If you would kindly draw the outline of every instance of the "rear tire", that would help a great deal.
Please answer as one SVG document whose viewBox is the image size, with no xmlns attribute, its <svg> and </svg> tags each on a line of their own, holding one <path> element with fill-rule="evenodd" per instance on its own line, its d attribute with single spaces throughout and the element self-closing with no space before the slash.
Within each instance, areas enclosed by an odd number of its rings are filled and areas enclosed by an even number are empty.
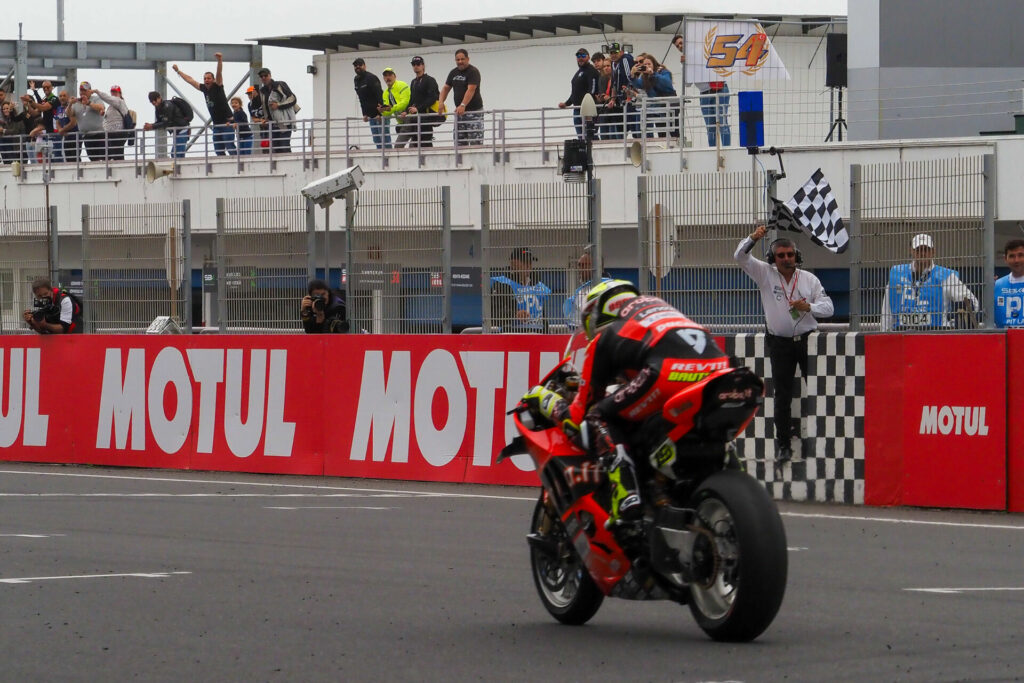
<svg viewBox="0 0 1024 683">
<path fill-rule="evenodd" d="M 691 507 L 697 511 L 697 525 L 706 531 L 696 539 L 692 556 L 696 577 L 690 588 L 689 607 L 700 628 L 714 640 L 738 642 L 754 640 L 771 624 L 781 605 L 787 583 L 788 561 L 785 531 L 775 503 L 761 484 L 749 475 L 736 471 L 721 471 L 706 479 L 692 497 Z"/>
<path fill-rule="evenodd" d="M 592 618 L 602 604 L 604 596 L 590 576 L 574 548 L 562 521 L 548 512 L 542 493 L 534 512 L 531 524 L 531 532 L 549 541 L 550 552 L 534 544 L 530 545 L 532 575 L 541 601 L 549 613 L 562 623 L 569 625 L 582 625 Z"/>
</svg>

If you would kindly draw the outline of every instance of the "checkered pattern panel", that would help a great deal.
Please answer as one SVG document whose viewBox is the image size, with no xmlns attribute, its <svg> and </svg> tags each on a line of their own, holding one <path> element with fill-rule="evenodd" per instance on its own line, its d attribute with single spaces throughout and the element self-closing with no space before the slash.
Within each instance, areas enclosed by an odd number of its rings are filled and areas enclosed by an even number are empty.
<svg viewBox="0 0 1024 683">
<path fill-rule="evenodd" d="M 799 443 L 794 439 L 794 460 L 788 463 L 776 463 L 774 456 L 774 380 L 766 352 L 764 334 L 737 335 L 726 339 L 726 352 L 738 358 L 766 381 L 767 393 L 763 410 L 759 412 L 737 444 L 748 471 L 765 484 L 775 499 L 801 501 L 805 500 L 864 504 L 864 402 L 865 362 L 862 336 L 855 333 L 813 333 L 808 340 L 808 377 L 799 382 L 800 398 L 793 399 L 792 416 L 800 422 Z"/>
</svg>

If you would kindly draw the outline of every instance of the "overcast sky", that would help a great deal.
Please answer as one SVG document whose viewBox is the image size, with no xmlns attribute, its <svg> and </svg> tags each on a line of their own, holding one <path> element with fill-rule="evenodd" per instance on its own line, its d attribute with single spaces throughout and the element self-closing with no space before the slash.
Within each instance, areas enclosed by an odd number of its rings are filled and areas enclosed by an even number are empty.
<svg viewBox="0 0 1024 683">
<path fill-rule="evenodd" d="M 413 0 L 393 0 L 389 2 L 289 0 L 281 2 L 211 2 L 207 0 L 174 0 L 167 2 L 112 0 L 66 0 L 64 29 L 66 41 L 102 41 L 204 43 L 241 43 L 263 37 L 332 32 L 412 24 Z M 847 0 L 646 0 L 642 12 L 724 13 L 846 16 Z M 17 39 L 19 21 L 24 40 L 57 40 L 56 0 L 11 1 L 5 3 L 2 39 Z M 272 70 L 275 78 L 287 81 L 311 115 L 312 111 L 312 77 L 306 74 L 306 65 L 311 64 L 314 52 L 266 47 L 263 52 L 264 65 Z M 114 83 L 122 87 L 129 106 L 139 112 L 140 121 L 152 120 L 152 111 L 145 94 L 154 87 L 151 72 L 81 70 L 78 79 L 90 81 L 95 88 L 107 91 Z M 431 23 L 509 15 L 508 0 L 422 0 L 422 22 Z M 513 4 L 517 15 L 588 11 L 636 11 L 636 4 L 619 1 L 593 0 L 585 3 L 560 0 L 518 0 Z M 224 83 L 230 88 L 245 74 L 242 66 L 225 65 Z M 202 72 L 214 68 L 212 64 L 180 64 L 182 69 L 200 81 Z M 188 87 L 169 71 L 169 80 Z M 202 104 L 198 92 L 190 100 Z"/>
</svg>

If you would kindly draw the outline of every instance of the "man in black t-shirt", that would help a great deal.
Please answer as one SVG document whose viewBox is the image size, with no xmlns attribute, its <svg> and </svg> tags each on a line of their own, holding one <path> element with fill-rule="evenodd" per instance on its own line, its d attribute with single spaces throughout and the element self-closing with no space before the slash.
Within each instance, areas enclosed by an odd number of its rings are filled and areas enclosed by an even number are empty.
<svg viewBox="0 0 1024 683">
<path fill-rule="evenodd" d="M 442 109 L 449 92 L 454 90 L 454 100 L 456 104 L 456 141 L 458 145 L 483 145 L 483 103 L 480 91 L 481 75 L 478 69 L 470 64 L 467 50 L 460 48 L 455 53 L 456 68 L 450 72 L 439 97 Z"/>
<path fill-rule="evenodd" d="M 188 83 L 204 94 L 207 107 L 210 113 L 213 131 L 214 147 L 217 155 L 237 155 L 234 139 L 234 132 L 232 127 L 233 115 L 225 93 L 222 76 L 223 58 L 222 53 L 217 52 L 215 56 L 217 63 L 216 76 L 211 72 L 205 72 L 202 84 L 180 70 L 177 64 L 172 65 L 173 70 Z"/>
</svg>

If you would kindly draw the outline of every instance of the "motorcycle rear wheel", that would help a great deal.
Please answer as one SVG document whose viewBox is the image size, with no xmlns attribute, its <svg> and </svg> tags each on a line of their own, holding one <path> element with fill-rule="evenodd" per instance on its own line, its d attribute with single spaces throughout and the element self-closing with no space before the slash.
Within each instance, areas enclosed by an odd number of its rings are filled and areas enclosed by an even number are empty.
<svg viewBox="0 0 1024 683">
<path fill-rule="evenodd" d="M 562 623 L 569 625 L 582 625 L 592 618 L 602 604 L 604 596 L 590 576 L 574 548 L 566 530 L 560 519 L 550 514 L 542 494 L 536 506 L 531 523 L 531 533 L 540 536 L 546 543 L 530 543 L 531 565 L 533 579 L 542 603 L 549 613 Z"/>
<path fill-rule="evenodd" d="M 753 640 L 768 628 L 781 606 L 787 582 L 788 560 L 785 530 L 774 502 L 760 483 L 745 473 L 734 471 L 721 471 L 706 479 L 694 494 L 691 503 L 697 514 L 697 524 L 704 532 L 695 540 L 692 557 L 695 576 L 690 586 L 689 607 L 700 628 L 716 641 L 742 642 Z"/>
</svg>

